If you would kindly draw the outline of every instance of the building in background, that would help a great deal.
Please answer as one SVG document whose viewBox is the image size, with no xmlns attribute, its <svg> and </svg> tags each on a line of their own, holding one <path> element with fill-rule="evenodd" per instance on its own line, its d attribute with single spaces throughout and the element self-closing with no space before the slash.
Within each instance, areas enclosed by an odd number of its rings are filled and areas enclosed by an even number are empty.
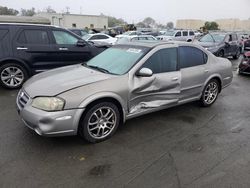
<svg viewBox="0 0 250 188">
<path fill-rule="evenodd" d="M 231 19 L 218 19 L 214 21 L 217 22 L 219 26 L 220 30 L 231 31 L 250 31 L 250 20 Z M 181 29 L 192 29 L 196 30 L 201 28 L 205 23 L 207 21 L 202 20 L 190 19 L 184 19 L 180 20 L 177 20 L 176 24 L 176 28 Z"/>
<path fill-rule="evenodd" d="M 39 17 L 23 16 L 13 16 L 1 15 L 0 18 L 0 23 L 20 23 L 37 24 L 43 24 L 50 25 L 51 23 L 49 19 L 43 17 Z"/>
<path fill-rule="evenodd" d="M 99 29 L 106 29 L 108 26 L 108 18 L 104 16 L 90 15 L 74 14 L 48 13 L 42 12 L 37 14 L 33 17 L 42 17 L 50 20 L 51 24 L 67 28 L 87 28 L 94 29 L 92 28 Z"/>
<path fill-rule="evenodd" d="M 179 19 L 181 20 L 177 20 L 176 23 L 176 28 L 179 29 L 186 29 L 199 30 L 203 25 L 204 27 L 205 21 L 196 19 L 195 19 Z"/>
</svg>

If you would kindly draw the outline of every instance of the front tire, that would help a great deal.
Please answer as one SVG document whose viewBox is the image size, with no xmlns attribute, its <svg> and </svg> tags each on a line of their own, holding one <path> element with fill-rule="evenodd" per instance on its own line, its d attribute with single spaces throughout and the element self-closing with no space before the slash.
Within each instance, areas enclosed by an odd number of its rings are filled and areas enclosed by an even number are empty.
<svg viewBox="0 0 250 188">
<path fill-rule="evenodd" d="M 4 87 L 8 89 L 17 89 L 21 87 L 26 80 L 27 80 L 28 76 L 26 69 L 24 68 L 20 65 L 16 63 L 9 63 L 2 65 L 0 68 L 0 84 Z"/>
<path fill-rule="evenodd" d="M 212 105 L 216 100 L 218 96 L 219 92 L 219 82 L 215 79 L 213 79 L 209 81 L 206 85 L 202 93 L 202 95 L 200 101 L 200 102 L 203 107 L 207 107 Z"/>
<path fill-rule="evenodd" d="M 78 134 L 83 138 L 89 142 L 94 143 L 100 142 L 105 140 L 111 137 L 116 131 L 119 125 L 120 119 L 120 113 L 116 105 L 110 102 L 101 102 L 91 107 L 82 118 L 81 122 L 80 122 Z"/>
</svg>

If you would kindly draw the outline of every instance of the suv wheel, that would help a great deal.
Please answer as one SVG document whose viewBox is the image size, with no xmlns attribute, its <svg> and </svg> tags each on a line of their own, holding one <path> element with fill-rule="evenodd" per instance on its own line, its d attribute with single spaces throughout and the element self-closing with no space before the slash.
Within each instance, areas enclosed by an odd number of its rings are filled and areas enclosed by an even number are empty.
<svg viewBox="0 0 250 188">
<path fill-rule="evenodd" d="M 8 89 L 16 89 L 21 87 L 24 82 L 25 82 L 28 77 L 27 71 L 21 66 L 15 63 L 9 63 L 2 65 L 0 68 L 0 84 L 4 87 Z"/>
<path fill-rule="evenodd" d="M 95 105 L 89 109 L 82 119 L 82 122 L 80 122 L 78 134 L 82 137 L 89 142 L 94 143 L 103 141 L 111 137 L 115 132 L 119 125 L 120 119 L 120 114 L 118 109 L 117 106 L 110 102 L 102 102 L 100 103 Z"/>
<path fill-rule="evenodd" d="M 207 107 L 213 104 L 216 100 L 218 96 L 219 92 L 219 86 L 220 88 L 218 81 L 215 79 L 213 79 L 209 81 L 206 85 L 202 93 L 202 95 L 200 101 L 202 106 Z"/>
</svg>

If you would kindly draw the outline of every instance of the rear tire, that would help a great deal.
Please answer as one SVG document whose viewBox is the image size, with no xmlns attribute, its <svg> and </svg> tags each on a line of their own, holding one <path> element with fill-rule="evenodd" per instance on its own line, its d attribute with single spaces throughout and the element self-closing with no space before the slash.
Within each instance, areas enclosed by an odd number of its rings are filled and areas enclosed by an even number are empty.
<svg viewBox="0 0 250 188">
<path fill-rule="evenodd" d="M 20 88 L 27 79 L 28 78 L 28 74 L 25 68 L 24 68 L 20 65 L 16 63 L 9 63 L 2 65 L 0 68 L 0 86 L 1 84 L 4 88 L 11 89 L 16 89 Z"/>
<path fill-rule="evenodd" d="M 83 116 L 79 125 L 78 134 L 83 138 L 89 142 L 94 143 L 100 142 L 106 140 L 112 136 L 116 131 L 119 125 L 120 121 L 120 114 L 117 106 L 114 104 L 110 102 L 101 102 L 91 107 Z"/>
<path fill-rule="evenodd" d="M 219 88 L 220 88 L 219 82 L 215 79 L 211 79 L 206 85 L 202 93 L 202 95 L 200 99 L 200 102 L 203 107 L 207 107 L 212 105 L 216 100 L 218 96 L 219 92 Z"/>
</svg>

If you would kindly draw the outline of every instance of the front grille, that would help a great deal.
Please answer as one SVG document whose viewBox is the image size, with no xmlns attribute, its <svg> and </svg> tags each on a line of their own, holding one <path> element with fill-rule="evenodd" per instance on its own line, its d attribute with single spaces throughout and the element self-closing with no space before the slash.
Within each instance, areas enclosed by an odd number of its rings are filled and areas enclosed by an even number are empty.
<svg viewBox="0 0 250 188">
<path fill-rule="evenodd" d="M 26 92 L 22 90 L 21 90 L 18 95 L 18 98 L 17 102 L 18 100 L 18 105 L 22 108 L 24 108 L 26 104 L 27 104 L 30 99 L 30 98 Z"/>
</svg>

